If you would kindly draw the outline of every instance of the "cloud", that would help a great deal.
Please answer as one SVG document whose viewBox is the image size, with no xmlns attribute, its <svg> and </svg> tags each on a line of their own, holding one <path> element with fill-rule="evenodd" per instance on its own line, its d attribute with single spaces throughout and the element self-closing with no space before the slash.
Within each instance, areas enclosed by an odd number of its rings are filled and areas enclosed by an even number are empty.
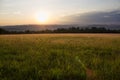
<svg viewBox="0 0 120 80">
<path fill-rule="evenodd" d="M 22 12 L 18 11 L 13 11 L 5 10 L 1 10 L 0 13 L 0 15 L 23 15 Z"/>
<path fill-rule="evenodd" d="M 65 23 L 80 24 L 120 24 L 120 10 L 113 10 L 115 11 L 111 11 L 107 12 L 108 11 L 104 12 L 106 11 L 102 12 L 103 11 L 99 12 L 90 12 L 82 14 L 76 14 L 68 16 L 66 16 L 62 19 L 65 19 L 64 22 Z"/>
</svg>

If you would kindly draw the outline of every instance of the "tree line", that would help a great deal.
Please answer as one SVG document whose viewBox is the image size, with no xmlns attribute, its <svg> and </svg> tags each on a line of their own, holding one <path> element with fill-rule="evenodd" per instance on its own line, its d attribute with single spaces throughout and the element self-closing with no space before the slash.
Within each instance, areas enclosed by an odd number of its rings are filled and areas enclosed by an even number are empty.
<svg viewBox="0 0 120 80">
<path fill-rule="evenodd" d="M 8 31 L 1 28 L 0 29 L 0 34 L 28 34 L 41 33 L 120 33 L 120 30 L 115 30 L 107 29 L 104 27 L 95 27 L 87 28 L 89 27 L 85 28 L 73 27 L 69 27 L 71 28 L 58 28 L 54 30 L 47 30 L 49 29 L 38 31 L 32 31 L 28 30 L 24 31 Z"/>
</svg>

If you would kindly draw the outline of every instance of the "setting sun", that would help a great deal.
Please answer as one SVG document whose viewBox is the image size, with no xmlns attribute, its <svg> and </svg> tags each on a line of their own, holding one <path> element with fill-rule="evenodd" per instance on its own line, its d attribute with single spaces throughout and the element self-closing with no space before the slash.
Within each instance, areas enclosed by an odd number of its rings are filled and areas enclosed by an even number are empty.
<svg viewBox="0 0 120 80">
<path fill-rule="evenodd" d="M 43 23 L 47 23 L 49 18 L 49 15 L 46 13 L 38 13 L 36 16 L 37 21 L 43 24 Z"/>
</svg>

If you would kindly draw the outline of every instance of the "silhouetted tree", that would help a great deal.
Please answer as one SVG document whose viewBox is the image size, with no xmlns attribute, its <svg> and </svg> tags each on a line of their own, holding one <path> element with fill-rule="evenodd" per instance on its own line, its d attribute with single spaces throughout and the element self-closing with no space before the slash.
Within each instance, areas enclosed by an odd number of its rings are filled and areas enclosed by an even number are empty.
<svg viewBox="0 0 120 80">
<path fill-rule="evenodd" d="M 0 34 L 5 34 L 9 32 L 1 28 L 0 29 Z"/>
<path fill-rule="evenodd" d="M 16 31 L 7 31 L 1 28 L 0 29 L 0 34 L 28 34 L 41 33 L 120 33 L 120 30 L 113 30 L 107 29 L 104 27 L 89 27 L 83 28 L 75 27 L 72 27 L 68 28 L 58 28 L 54 30 L 48 30 L 48 29 L 40 31 L 32 31 L 28 30 L 24 31 L 18 31 L 20 32 Z"/>
</svg>

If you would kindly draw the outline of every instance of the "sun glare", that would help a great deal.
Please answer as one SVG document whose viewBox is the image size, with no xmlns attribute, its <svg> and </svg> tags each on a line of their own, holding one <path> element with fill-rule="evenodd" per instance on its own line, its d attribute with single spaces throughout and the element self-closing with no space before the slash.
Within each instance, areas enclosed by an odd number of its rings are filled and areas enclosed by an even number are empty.
<svg viewBox="0 0 120 80">
<path fill-rule="evenodd" d="M 46 13 L 38 13 L 36 16 L 37 21 L 43 24 L 43 23 L 47 23 L 49 18 L 49 15 Z"/>
</svg>

